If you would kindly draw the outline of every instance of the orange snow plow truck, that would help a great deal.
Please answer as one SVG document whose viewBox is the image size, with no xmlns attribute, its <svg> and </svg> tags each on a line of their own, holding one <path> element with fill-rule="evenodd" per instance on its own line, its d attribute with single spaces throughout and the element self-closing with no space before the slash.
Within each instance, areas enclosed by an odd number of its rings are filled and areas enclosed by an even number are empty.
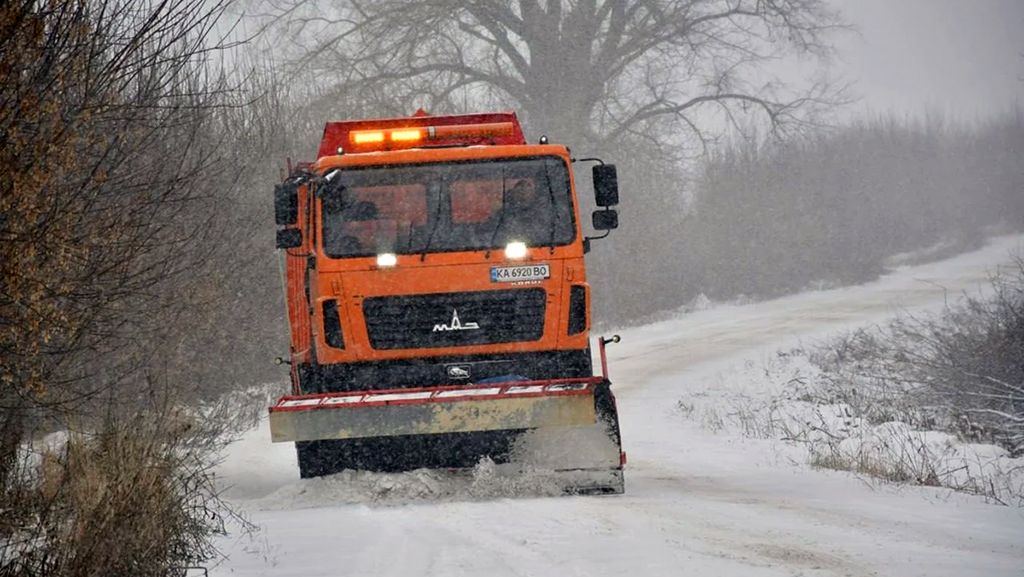
<svg viewBox="0 0 1024 577">
<path fill-rule="evenodd" d="M 321 476 L 346 469 L 395 472 L 424 468 L 470 468 L 487 458 L 504 467 L 531 467 L 565 476 L 567 492 L 623 492 L 623 462 L 617 414 L 604 359 L 605 344 L 619 339 L 596 339 L 602 373 L 594 375 L 590 336 L 590 293 L 584 260 L 592 239 L 583 236 L 569 150 L 542 137 L 538 145 L 527 144 L 514 112 L 431 117 L 421 112 L 412 117 L 327 123 L 315 162 L 299 164 L 274 191 L 277 247 L 283 249 L 287 306 L 291 332 L 290 359 L 292 390 L 269 409 L 273 442 L 295 442 L 301 477 Z M 593 158 L 592 162 L 596 205 L 592 228 L 608 232 L 618 226 L 616 168 Z"/>
</svg>

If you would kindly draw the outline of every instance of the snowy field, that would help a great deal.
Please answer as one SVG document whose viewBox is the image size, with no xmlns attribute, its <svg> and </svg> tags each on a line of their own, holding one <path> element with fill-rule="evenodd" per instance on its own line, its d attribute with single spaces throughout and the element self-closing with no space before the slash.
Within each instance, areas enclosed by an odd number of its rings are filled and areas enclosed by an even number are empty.
<svg viewBox="0 0 1024 577">
<path fill-rule="evenodd" d="M 783 444 L 710 429 L 679 411 L 678 400 L 697 397 L 726 408 L 738 398 L 769 394 L 767 380 L 741 378 L 782 348 L 812 342 L 838 330 L 880 322 L 901 310 L 938 306 L 964 292 L 979 291 L 990 273 L 1023 242 L 1017 237 L 999 239 L 982 250 L 939 263 L 902 269 L 868 285 L 809 293 L 751 305 L 719 307 L 651 325 L 620 331 L 624 342 L 609 347 L 610 370 L 619 405 L 624 447 L 629 456 L 625 495 L 604 497 L 551 497 L 555 490 L 543 477 L 506 479 L 484 466 L 465 476 L 423 471 L 400 475 L 347 474 L 299 481 L 292 444 L 270 444 L 266 421 L 231 447 L 219 471 L 229 496 L 262 530 L 252 538 L 234 534 L 218 543 L 228 558 L 212 571 L 212 575 L 379 576 L 687 575 L 712 576 L 1024 576 L 1024 509 L 992 505 L 979 498 L 942 489 L 888 485 L 848 474 L 809 468 Z"/>
</svg>

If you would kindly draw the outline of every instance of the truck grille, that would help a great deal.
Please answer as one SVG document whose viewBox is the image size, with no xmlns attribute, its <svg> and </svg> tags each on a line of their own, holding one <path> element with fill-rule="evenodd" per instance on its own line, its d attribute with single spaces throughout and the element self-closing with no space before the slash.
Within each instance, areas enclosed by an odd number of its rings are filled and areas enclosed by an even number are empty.
<svg viewBox="0 0 1024 577">
<path fill-rule="evenodd" d="M 546 291 L 541 288 L 527 289 L 366 298 L 362 306 L 371 345 L 374 349 L 435 348 L 538 340 L 543 334 L 546 300 Z"/>
</svg>

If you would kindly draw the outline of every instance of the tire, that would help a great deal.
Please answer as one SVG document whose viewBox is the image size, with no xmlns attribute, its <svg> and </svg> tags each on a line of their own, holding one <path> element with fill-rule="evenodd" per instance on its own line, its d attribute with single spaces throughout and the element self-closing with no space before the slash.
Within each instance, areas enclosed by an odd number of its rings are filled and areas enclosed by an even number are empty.
<svg viewBox="0 0 1024 577">
<path fill-rule="evenodd" d="M 326 473 L 319 455 L 319 443 L 315 441 L 306 441 L 304 442 L 296 442 L 297 459 L 299 468 L 300 478 L 311 478 L 325 475 Z"/>
<path fill-rule="evenodd" d="M 469 468 L 475 466 L 483 456 L 487 456 L 497 463 L 507 462 L 514 442 L 522 430 L 504 430 L 466 433 L 453 433 L 429 435 L 382 437 L 342 440 L 299 441 L 295 442 L 301 479 L 334 474 L 347 469 L 380 472 L 401 472 L 424 468 Z"/>
</svg>

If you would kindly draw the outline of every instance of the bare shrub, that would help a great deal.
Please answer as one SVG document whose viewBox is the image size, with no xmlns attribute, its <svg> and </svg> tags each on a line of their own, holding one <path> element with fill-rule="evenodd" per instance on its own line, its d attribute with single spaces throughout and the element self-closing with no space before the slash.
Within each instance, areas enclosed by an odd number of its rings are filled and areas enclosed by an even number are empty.
<svg viewBox="0 0 1024 577">
<path fill-rule="evenodd" d="M 1001 449 L 992 447 L 964 446 L 954 436 L 938 432 L 916 430 L 901 422 L 892 422 L 859 428 L 852 436 L 836 436 L 807 444 L 810 464 L 817 467 L 854 472 L 885 481 L 946 488 L 981 496 L 998 504 L 1024 506 L 1024 470 Z"/>
<path fill-rule="evenodd" d="M 1024 260 L 1016 258 L 1013 266 L 992 276 L 989 297 L 965 297 L 936 314 L 902 314 L 884 326 L 854 331 L 807 352 L 809 359 L 820 372 L 807 382 L 790 383 L 786 394 L 743 419 L 760 423 L 756 433 L 786 431 L 780 438 L 806 445 L 811 465 L 859 473 L 893 482 L 945 487 L 986 497 L 999 503 L 1024 505 L 1024 357 Z M 770 409 L 777 406 L 785 407 L 782 413 Z"/>
<path fill-rule="evenodd" d="M 877 329 L 856 331 L 811 349 L 798 349 L 779 353 L 754 370 L 747 366 L 737 377 L 764 394 L 732 394 L 708 404 L 697 393 L 677 403 L 679 414 L 713 432 L 725 429 L 750 438 L 777 440 L 803 450 L 807 461 L 811 466 L 847 471 L 884 482 L 940 487 L 977 495 L 999 504 L 1024 506 L 1024 457 L 1014 456 L 1007 447 L 991 444 L 998 436 L 974 423 L 967 429 L 963 420 L 948 417 L 960 409 L 952 404 L 965 396 L 946 397 L 941 407 L 921 382 L 909 379 L 910 372 L 896 373 L 897 367 L 887 367 L 888 373 L 881 372 L 877 365 L 881 343 L 910 345 L 904 342 L 893 343 L 896 334 Z M 905 317 L 893 322 L 906 327 Z M 945 315 L 932 318 L 938 323 Z"/>
<path fill-rule="evenodd" d="M 686 247 L 677 263 L 687 280 L 676 306 L 701 290 L 716 300 L 727 300 L 742 293 L 766 297 L 800 291 L 808 287 L 849 285 L 875 279 L 891 261 L 935 260 L 979 246 L 992 226 L 1019 230 L 1024 220 L 1024 173 L 1019 168 L 1021 147 L 1024 142 L 1024 118 L 1019 109 L 981 126 L 947 121 L 935 114 L 920 122 L 885 117 L 859 121 L 829 132 L 820 132 L 778 143 L 743 143 L 722 149 L 710 157 L 695 189 L 685 224 L 679 230 L 679 246 Z"/>
<path fill-rule="evenodd" d="M 220 500 L 213 482 L 211 454 L 224 442 L 218 425 L 210 426 L 210 421 L 168 406 L 126 419 L 108 419 L 93 433 L 72 432 L 23 451 L 18 468 L 0 496 L 4 522 L 0 524 L 0 575 L 78 577 L 108 575 L 163 576 L 206 562 L 217 555 L 210 542 L 213 535 L 225 533 L 228 517 L 244 528 L 248 525 Z"/>
<path fill-rule="evenodd" d="M 198 413 L 169 409 L 193 398 L 194 382 L 166 379 L 172 355 L 185 337 L 171 334 L 202 277 L 192 273 L 205 264 L 218 237 L 214 214 L 227 211 L 219 195 L 232 176 L 219 155 L 226 134 L 217 123 L 217 113 L 234 105 L 225 76 L 210 67 L 211 52 L 224 47 L 212 34 L 225 5 L 221 1 L 21 0 L 0 4 L 0 280 L 0 574 L 9 575 L 159 575 L 213 555 L 207 537 L 223 529 L 224 510 L 216 497 L 210 473 L 221 423 L 195 417 Z M 66 430 L 67 441 L 49 449 L 25 453 L 44 433 Z"/>
<path fill-rule="evenodd" d="M 941 430 L 956 434 L 965 440 L 993 442 L 1005 448 L 1013 456 L 1024 456 L 1024 259 L 1018 257 L 1010 269 L 1001 271 L 991 279 L 992 294 L 989 298 L 971 297 L 947 306 L 939 315 L 901 315 L 884 328 L 858 331 L 835 341 L 817 351 L 812 359 L 826 371 L 828 378 L 823 391 L 857 408 L 859 414 L 876 423 L 897 420 L 923 428 Z"/>
</svg>

